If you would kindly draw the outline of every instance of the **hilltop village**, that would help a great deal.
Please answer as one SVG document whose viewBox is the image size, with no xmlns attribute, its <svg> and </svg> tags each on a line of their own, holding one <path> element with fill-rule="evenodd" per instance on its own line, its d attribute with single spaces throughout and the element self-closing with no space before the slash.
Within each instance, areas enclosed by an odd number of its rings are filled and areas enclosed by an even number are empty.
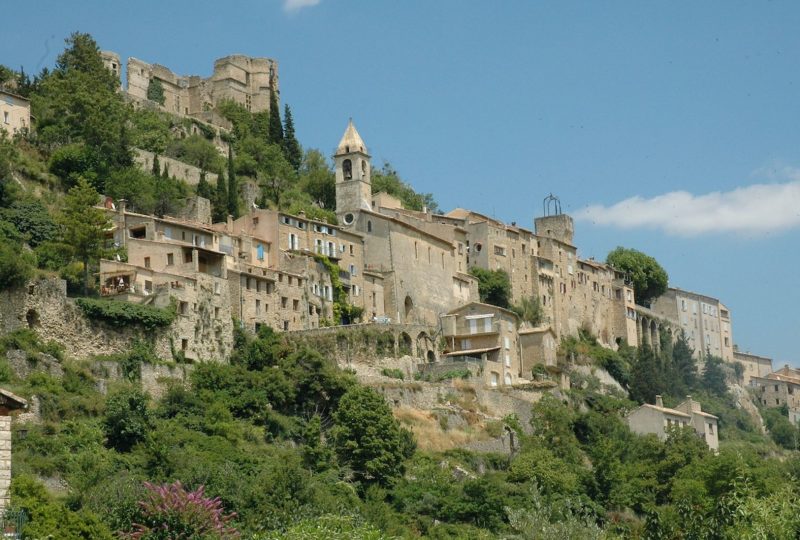
<svg viewBox="0 0 800 540">
<path fill-rule="evenodd" d="M 374 167 L 368 135 L 344 118 L 328 154 L 299 145 L 290 107 L 280 91 L 277 60 L 236 55 L 217 59 L 209 76 L 180 75 L 166 67 L 100 50 L 89 34 L 74 33 L 54 66 L 32 77 L 0 64 L 0 527 L 8 537 L 81 539 L 146 538 L 175 532 L 195 538 L 303 539 L 686 538 L 795 538 L 800 530 L 798 487 L 785 479 L 800 472 L 800 369 L 773 367 L 771 359 L 736 347 L 731 308 L 712 291 L 690 291 L 669 285 L 666 270 L 644 253 L 620 246 L 601 261 L 580 254 L 574 222 L 554 194 L 540 193 L 540 213 L 507 224 L 477 208 L 441 209 L 430 193 L 418 193 L 389 163 Z"/>
<path fill-rule="evenodd" d="M 783 396 L 774 383 L 799 384 L 791 373 L 773 374 L 771 360 L 739 351 L 734 347 L 731 311 L 716 297 L 672 287 L 646 307 L 635 303 L 633 285 L 625 273 L 599 260 L 581 258 L 574 242 L 574 219 L 562 212 L 559 199 L 551 195 L 543 199 L 543 214 L 533 220 L 532 228 L 502 222 L 475 210 L 459 208 L 443 213 L 405 208 L 400 198 L 372 190 L 372 165 L 368 148 L 351 119 L 334 153 L 336 223 L 274 209 L 259 208 L 252 195 L 258 186 L 241 186 L 247 209 L 240 217 L 213 223 L 210 200 L 193 195 L 179 215 L 158 217 L 130 210 L 125 201 L 106 197 L 101 203 L 113 226 L 108 232 L 108 244 L 123 249 L 127 259 L 100 260 L 100 295 L 125 302 L 165 307 L 175 302 L 178 316 L 170 331 L 170 348 L 189 362 L 226 360 L 233 348 L 233 321 L 255 333 L 263 326 L 282 332 L 313 332 L 332 327 L 390 326 L 397 336 L 393 348 L 445 369 L 466 361 L 475 363 L 487 388 L 529 384 L 536 365 L 558 372 L 556 352 L 562 339 L 586 331 L 607 348 L 648 345 L 657 351 L 662 345 L 662 333 L 674 340 L 681 332 L 700 362 L 704 353 L 743 365 L 743 384 L 761 386 Z M 269 111 L 270 96 L 278 93 L 278 64 L 274 59 L 235 55 L 216 60 L 211 78 L 178 76 L 166 67 L 131 58 L 127 62 L 127 87 L 118 89 L 133 104 L 192 119 L 192 132 L 209 131 L 221 156 L 227 154 L 231 122 L 215 112 L 218 105 L 228 99 L 253 112 Z M 539 306 L 540 315 L 532 324 L 513 311 L 481 302 L 473 268 L 505 272 L 509 279 L 512 305 L 529 299 Z M 3 91 L 4 126 L 13 134 L 30 126 L 30 105 L 24 98 Z M 161 156 L 161 161 L 180 179 L 193 186 L 207 173 L 194 166 Z M 101 52 L 104 65 L 119 81 L 123 65 L 117 53 Z M 138 148 L 135 162 L 148 171 L 158 156 Z M 765 404 L 787 402 L 768 395 Z M 151 93 L 155 83 L 160 88 L 157 102 Z"/>
</svg>

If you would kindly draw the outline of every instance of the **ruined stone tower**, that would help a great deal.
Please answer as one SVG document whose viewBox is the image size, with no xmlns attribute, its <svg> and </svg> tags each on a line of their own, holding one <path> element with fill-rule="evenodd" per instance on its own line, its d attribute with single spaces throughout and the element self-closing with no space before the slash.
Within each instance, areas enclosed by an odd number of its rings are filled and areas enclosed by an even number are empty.
<svg viewBox="0 0 800 540">
<path fill-rule="evenodd" d="M 361 210 L 371 210 L 371 171 L 370 158 L 365 145 L 351 119 L 347 127 L 334 155 L 336 186 L 336 212 L 340 222 L 348 226 L 355 220 L 355 213 Z"/>
</svg>

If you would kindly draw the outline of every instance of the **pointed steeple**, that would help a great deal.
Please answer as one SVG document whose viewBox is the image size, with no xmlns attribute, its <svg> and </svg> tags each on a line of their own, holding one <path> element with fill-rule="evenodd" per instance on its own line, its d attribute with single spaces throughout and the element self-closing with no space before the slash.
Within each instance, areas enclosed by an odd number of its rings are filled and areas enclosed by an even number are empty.
<svg viewBox="0 0 800 540">
<path fill-rule="evenodd" d="M 348 125 L 341 139 L 336 151 L 336 155 L 340 155 L 358 152 L 368 155 L 367 149 L 361 137 L 355 127 L 351 117 L 348 124 Z"/>
</svg>

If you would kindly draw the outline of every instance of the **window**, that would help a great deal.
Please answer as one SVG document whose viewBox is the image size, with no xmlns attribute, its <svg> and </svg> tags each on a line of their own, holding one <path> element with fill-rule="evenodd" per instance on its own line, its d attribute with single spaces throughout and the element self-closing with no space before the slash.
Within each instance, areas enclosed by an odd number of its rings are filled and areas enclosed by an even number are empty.
<svg viewBox="0 0 800 540">
<path fill-rule="evenodd" d="M 349 247 L 349 252 L 351 256 L 354 255 L 354 248 L 353 244 L 350 244 Z"/>
<path fill-rule="evenodd" d="M 713 423 L 708 423 L 708 430 L 709 434 L 714 434 L 714 427 Z"/>
<path fill-rule="evenodd" d="M 174 256 L 172 253 L 168 253 L 170 254 L 167 254 L 167 265 L 170 266 L 174 264 Z"/>
<path fill-rule="evenodd" d="M 288 331 L 289 329 L 289 321 L 285 320 L 283 322 L 283 329 L 284 331 Z"/>
<path fill-rule="evenodd" d="M 288 302 L 288 298 L 286 297 L 281 297 L 281 307 L 285 309 L 286 307 L 287 309 Z"/>
<path fill-rule="evenodd" d="M 151 266 L 150 261 L 150 257 L 145 257 L 144 260 L 144 264 L 145 268 L 150 268 Z"/>
<path fill-rule="evenodd" d="M 469 333 L 472 334 L 476 334 L 477 332 L 477 320 L 475 319 L 470 319 L 469 321 L 468 319 L 469 327 Z"/>
<path fill-rule="evenodd" d="M 504 336 L 504 348 L 507 350 L 511 349 L 510 348 L 510 339 L 507 335 L 505 338 Z"/>
<path fill-rule="evenodd" d="M 260 262 L 264 260 L 264 247 L 262 244 L 258 244 L 257 247 L 257 258 Z"/>
<path fill-rule="evenodd" d="M 342 164 L 343 174 L 344 178 L 347 179 L 352 179 L 352 163 L 350 159 L 345 159 Z"/>
<path fill-rule="evenodd" d="M 367 232 L 372 232 L 372 225 L 371 221 L 367 221 Z"/>
<path fill-rule="evenodd" d="M 182 351 L 186 351 L 188 348 L 188 339 L 182 339 L 181 342 L 181 347 Z"/>
<path fill-rule="evenodd" d="M 188 311 L 188 302 L 182 301 L 179 304 L 179 313 L 182 315 L 186 315 Z"/>
<path fill-rule="evenodd" d="M 215 282 L 214 285 L 214 293 L 216 294 L 220 294 L 220 286 L 219 282 Z"/>
<path fill-rule="evenodd" d="M 461 342 L 461 350 L 469 350 L 471 347 L 471 340 L 469 339 L 462 339 Z"/>
<path fill-rule="evenodd" d="M 352 276 L 358 275 L 357 274 L 357 270 L 355 266 L 356 265 L 350 264 L 349 267 L 349 271 Z"/>
<path fill-rule="evenodd" d="M 214 307 L 214 315 L 215 319 L 218 319 L 219 317 L 220 308 L 218 307 Z"/>
<path fill-rule="evenodd" d="M 509 354 L 505 354 L 505 366 L 507 367 L 511 367 L 511 361 L 510 356 Z"/>
<path fill-rule="evenodd" d="M 4 111 L 4 122 L 5 124 L 9 124 L 9 113 L 8 111 Z"/>
<path fill-rule="evenodd" d="M 260 299 L 256 299 L 255 302 L 255 309 L 256 315 L 260 315 L 261 313 L 261 301 Z"/>
<path fill-rule="evenodd" d="M 418 245 L 416 241 L 415 240 L 414 245 L 415 259 L 418 259 Z"/>
<path fill-rule="evenodd" d="M 299 300 L 295 299 L 293 301 L 293 309 L 294 311 L 298 311 L 299 309 Z"/>
<path fill-rule="evenodd" d="M 490 386 L 494 387 L 498 386 L 499 382 L 499 374 L 496 372 L 491 372 Z"/>
</svg>

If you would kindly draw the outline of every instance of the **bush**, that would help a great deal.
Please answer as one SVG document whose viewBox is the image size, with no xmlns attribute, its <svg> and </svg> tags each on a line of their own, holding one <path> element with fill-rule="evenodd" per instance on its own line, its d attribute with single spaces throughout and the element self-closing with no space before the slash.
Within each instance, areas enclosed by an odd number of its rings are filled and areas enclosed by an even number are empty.
<svg viewBox="0 0 800 540">
<path fill-rule="evenodd" d="M 158 308 L 150 306 L 145 306 L 118 301 L 87 298 L 78 298 L 76 303 L 90 319 L 101 320 L 116 327 L 126 327 L 132 325 L 139 325 L 149 330 L 170 326 L 175 317 L 175 308 Z"/>
<path fill-rule="evenodd" d="M 404 380 L 404 373 L 400 369 L 392 368 L 384 368 L 380 373 L 385 376 L 396 379 Z"/>
<path fill-rule="evenodd" d="M 4 290 L 22 286 L 33 276 L 33 271 L 35 267 L 35 259 L 31 253 L 21 250 L 19 247 L 15 248 L 7 243 L 3 242 L 0 246 L 0 290 Z"/>
<path fill-rule="evenodd" d="M 236 514 L 224 514 L 220 498 L 206 498 L 203 485 L 193 491 L 186 491 L 179 480 L 172 484 L 157 486 L 146 482 L 146 499 L 140 502 L 141 510 L 141 522 L 134 525 L 134 531 L 125 534 L 121 537 L 129 540 L 208 539 L 226 540 L 239 537 L 239 533 L 230 524 Z"/>
<path fill-rule="evenodd" d="M 125 389 L 110 395 L 107 401 L 105 416 L 103 420 L 103 429 L 108 441 L 108 445 L 122 452 L 130 450 L 134 444 L 143 440 L 152 427 L 151 415 L 147 408 L 147 396 L 137 389 Z"/>
</svg>

